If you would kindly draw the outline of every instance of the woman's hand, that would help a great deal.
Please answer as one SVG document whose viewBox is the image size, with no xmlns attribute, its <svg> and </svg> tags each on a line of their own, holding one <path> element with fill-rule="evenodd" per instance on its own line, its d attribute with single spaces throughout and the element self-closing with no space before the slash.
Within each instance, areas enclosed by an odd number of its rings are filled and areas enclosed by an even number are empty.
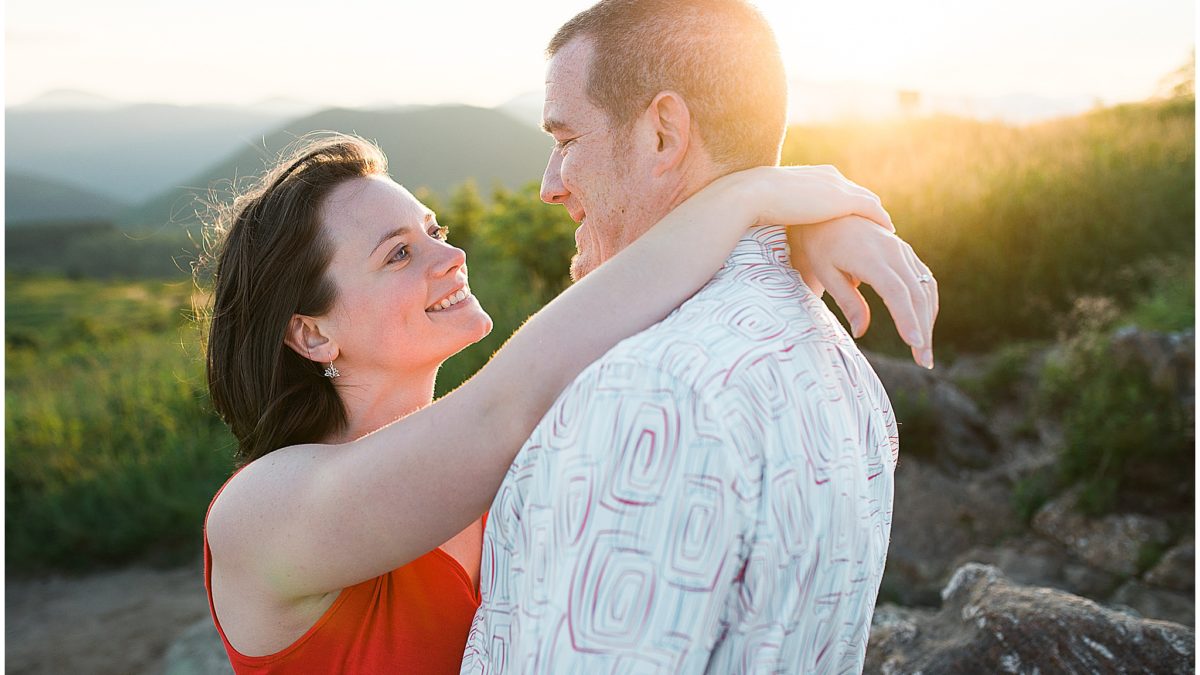
<svg viewBox="0 0 1200 675">
<path fill-rule="evenodd" d="M 932 331 L 938 310 L 937 281 L 908 244 L 896 236 L 893 221 L 875 194 L 845 178 L 834 166 L 757 167 L 719 179 L 742 183 L 733 187 L 749 191 L 749 205 L 757 215 L 756 225 L 787 224 L 793 264 L 818 296 L 827 288 L 849 321 L 855 338 L 864 334 L 870 323 L 869 307 L 857 287 L 863 281 L 875 288 L 892 315 L 900 335 L 911 348 L 916 363 L 932 368 Z"/>
<path fill-rule="evenodd" d="M 858 216 L 849 216 L 822 223 L 788 228 L 788 238 L 792 253 L 792 264 L 800 272 L 806 283 L 819 296 L 827 289 L 850 323 L 853 335 L 860 338 L 870 324 L 869 307 L 857 286 L 864 281 L 876 290 L 892 315 L 899 333 L 912 350 L 914 361 L 927 368 L 933 368 L 932 331 L 939 309 L 937 281 L 909 244 L 876 223 Z"/>
</svg>

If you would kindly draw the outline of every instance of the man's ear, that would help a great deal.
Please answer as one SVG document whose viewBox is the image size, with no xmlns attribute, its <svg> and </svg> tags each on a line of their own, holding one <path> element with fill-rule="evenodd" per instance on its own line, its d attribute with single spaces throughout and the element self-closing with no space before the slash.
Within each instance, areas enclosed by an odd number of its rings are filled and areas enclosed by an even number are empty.
<svg viewBox="0 0 1200 675">
<path fill-rule="evenodd" d="M 653 170 L 654 176 L 658 177 L 678 167 L 682 162 L 692 142 L 692 122 L 689 109 L 682 96 L 672 91 L 664 91 L 657 94 L 651 101 L 644 114 L 649 124 L 649 128 L 655 137 L 651 140 L 657 145 Z"/>
<path fill-rule="evenodd" d="M 314 361 L 322 363 L 330 363 L 338 357 L 340 351 L 335 341 L 323 334 L 316 319 L 307 315 L 294 314 L 288 324 L 284 339 L 286 345 L 302 357 Z"/>
</svg>

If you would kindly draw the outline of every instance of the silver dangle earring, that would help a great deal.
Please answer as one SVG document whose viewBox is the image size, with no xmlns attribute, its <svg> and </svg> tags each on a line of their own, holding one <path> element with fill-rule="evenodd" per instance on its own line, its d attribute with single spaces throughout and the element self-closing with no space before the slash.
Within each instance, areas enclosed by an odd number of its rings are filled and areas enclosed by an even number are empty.
<svg viewBox="0 0 1200 675">
<path fill-rule="evenodd" d="M 340 377 L 340 373 L 331 360 L 326 368 L 323 373 L 324 377 L 331 378 L 335 378 Z"/>
</svg>

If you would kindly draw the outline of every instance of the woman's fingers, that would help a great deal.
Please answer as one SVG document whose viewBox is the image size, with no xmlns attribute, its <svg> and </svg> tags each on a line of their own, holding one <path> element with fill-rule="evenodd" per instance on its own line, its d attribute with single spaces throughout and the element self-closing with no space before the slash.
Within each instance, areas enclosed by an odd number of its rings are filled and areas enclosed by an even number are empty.
<svg viewBox="0 0 1200 675">
<path fill-rule="evenodd" d="M 830 265 L 822 265 L 815 270 L 820 281 L 836 302 L 850 324 L 852 335 L 856 338 L 861 337 L 866 331 L 869 326 L 871 318 L 869 305 L 854 283 L 847 275 Z"/>
<path fill-rule="evenodd" d="M 927 326 L 925 337 L 926 344 L 923 353 L 923 361 L 926 367 L 932 368 L 933 361 L 932 348 L 934 327 L 939 309 L 939 302 L 937 282 L 928 268 L 915 254 L 909 246 L 908 251 L 911 262 L 918 277 L 918 282 L 924 295 L 926 296 Z"/>
<path fill-rule="evenodd" d="M 901 240 L 899 250 L 903 261 L 902 266 L 894 267 L 902 278 L 912 300 L 913 309 L 918 321 L 920 333 L 920 345 L 914 345 L 914 359 L 926 368 L 933 368 L 932 337 L 933 327 L 936 315 L 936 289 L 932 286 L 934 282 L 932 275 L 928 273 L 928 268 L 917 258 L 910 245 Z"/>
<path fill-rule="evenodd" d="M 917 305 L 919 300 L 915 298 L 908 285 L 894 267 L 885 266 L 870 276 L 864 274 L 859 275 L 864 281 L 872 286 L 884 302 L 892 316 L 901 337 L 909 346 L 918 349 L 924 347 L 924 335 Z M 874 279 L 871 276 L 879 277 Z"/>
</svg>

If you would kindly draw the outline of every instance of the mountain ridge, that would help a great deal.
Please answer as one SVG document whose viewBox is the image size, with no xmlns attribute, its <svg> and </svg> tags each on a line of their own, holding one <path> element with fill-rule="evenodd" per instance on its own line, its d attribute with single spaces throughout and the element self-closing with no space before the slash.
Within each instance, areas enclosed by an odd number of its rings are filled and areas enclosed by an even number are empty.
<svg viewBox="0 0 1200 675">
<path fill-rule="evenodd" d="M 195 205 L 195 197 L 206 198 L 211 189 L 226 197 L 234 178 L 260 175 L 272 159 L 297 139 L 314 132 L 329 131 L 356 134 L 378 143 L 389 159 L 389 170 L 394 179 L 412 189 L 424 187 L 442 195 L 468 179 L 473 179 L 486 190 L 496 183 L 512 189 L 541 177 L 551 142 L 540 132 L 495 109 L 461 105 L 448 105 L 380 110 L 329 108 L 287 123 L 264 135 L 261 143 L 243 146 L 199 171 L 177 186 L 171 187 L 121 215 L 121 223 L 132 226 L 189 225 L 197 220 L 189 211 L 188 203 Z"/>
</svg>

